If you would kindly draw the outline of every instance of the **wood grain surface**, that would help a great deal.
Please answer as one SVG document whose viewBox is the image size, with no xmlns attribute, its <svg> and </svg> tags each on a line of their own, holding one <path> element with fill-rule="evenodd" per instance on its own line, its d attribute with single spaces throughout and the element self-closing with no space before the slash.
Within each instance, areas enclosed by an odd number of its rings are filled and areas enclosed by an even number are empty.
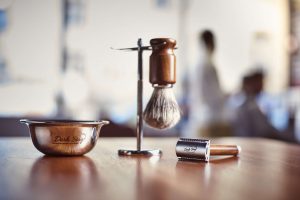
<svg viewBox="0 0 300 200">
<path fill-rule="evenodd" d="M 128 139 L 122 138 L 100 138 L 95 148 L 85 156 L 79 157 L 46 157 L 36 150 L 29 138 L 0 138 L 0 199 L 14 200 L 21 199 L 29 200 L 81 199 L 86 200 L 103 199 L 107 200 L 122 199 L 138 200 L 143 199 L 173 199 L 202 199 L 207 200 L 211 199 L 218 200 L 235 199 L 239 200 L 268 199 L 276 200 L 283 199 L 300 199 L 300 146 L 266 139 L 250 139 L 234 138 L 214 139 L 211 143 L 226 144 L 235 144 L 242 146 L 242 154 L 238 157 L 215 157 L 208 163 L 178 161 L 175 154 L 175 145 L 178 138 L 159 138 L 145 139 L 144 146 L 161 149 L 164 154 L 160 157 L 118 157 L 117 152 L 118 148 L 135 147 L 135 141 L 132 137 Z"/>
</svg>

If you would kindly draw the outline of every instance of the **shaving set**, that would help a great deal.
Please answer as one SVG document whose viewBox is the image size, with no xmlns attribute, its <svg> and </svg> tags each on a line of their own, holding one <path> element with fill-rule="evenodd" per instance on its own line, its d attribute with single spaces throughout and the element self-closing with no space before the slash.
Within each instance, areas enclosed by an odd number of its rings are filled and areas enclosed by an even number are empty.
<svg viewBox="0 0 300 200">
<path fill-rule="evenodd" d="M 176 58 L 174 51 L 176 49 L 176 40 L 169 38 L 155 38 L 150 40 L 150 46 L 143 46 L 141 39 L 138 39 L 136 47 L 111 49 L 125 51 L 136 51 L 138 55 L 137 75 L 137 106 L 136 129 L 136 136 L 137 142 L 136 149 L 118 149 L 119 156 L 158 156 L 162 154 L 162 151 L 158 149 L 142 149 L 143 133 L 143 123 L 144 121 L 151 127 L 158 129 L 167 129 L 176 125 L 180 119 L 180 109 L 178 105 L 174 94 L 172 88 L 176 81 Z M 98 121 L 83 121 L 61 120 L 28 120 L 24 119 L 20 121 L 28 126 L 31 138 L 34 145 L 39 151 L 47 155 L 58 156 L 79 156 L 87 153 L 96 145 L 102 126 L 110 123 L 104 120 Z M 179 138 L 175 148 L 176 154 L 179 160 L 198 161 L 209 161 L 210 156 L 238 156 L 242 148 L 236 145 L 211 145 L 209 140 L 199 139 Z M 152 51 L 149 61 L 149 81 L 153 87 L 153 93 L 143 112 L 143 51 Z"/>
</svg>

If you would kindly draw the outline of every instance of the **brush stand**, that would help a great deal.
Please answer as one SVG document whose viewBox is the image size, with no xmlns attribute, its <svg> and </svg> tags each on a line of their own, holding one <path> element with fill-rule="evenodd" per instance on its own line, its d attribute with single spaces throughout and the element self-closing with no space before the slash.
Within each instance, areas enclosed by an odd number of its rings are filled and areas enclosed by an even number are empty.
<svg viewBox="0 0 300 200">
<path fill-rule="evenodd" d="M 118 150 L 118 154 L 121 156 L 132 156 L 136 155 L 147 156 L 157 156 L 162 154 L 162 151 L 157 149 L 153 150 L 143 150 L 142 148 L 143 134 L 143 60 L 142 56 L 144 50 L 152 50 L 150 46 L 142 46 L 142 40 L 138 39 L 137 45 L 139 45 L 137 47 L 129 48 L 118 49 L 118 50 L 137 51 L 138 51 L 138 70 L 137 91 L 137 125 L 136 129 L 137 139 L 137 149 L 133 150 L 126 150 L 122 149 Z"/>
</svg>

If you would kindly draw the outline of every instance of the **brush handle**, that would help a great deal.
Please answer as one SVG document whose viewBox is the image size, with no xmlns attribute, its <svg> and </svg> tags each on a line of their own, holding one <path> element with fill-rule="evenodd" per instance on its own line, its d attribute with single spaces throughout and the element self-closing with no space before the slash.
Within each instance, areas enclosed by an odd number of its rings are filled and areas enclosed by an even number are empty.
<svg viewBox="0 0 300 200">
<path fill-rule="evenodd" d="M 150 42 L 152 49 L 152 53 L 150 57 L 150 83 L 160 85 L 165 85 L 172 84 L 176 83 L 176 57 L 174 53 L 175 45 L 176 47 L 176 42 L 174 39 L 166 38 L 154 38 L 156 39 L 151 39 Z"/>
<path fill-rule="evenodd" d="M 236 145 L 221 145 L 211 144 L 210 147 L 210 155 L 212 156 L 216 156 L 223 155 L 221 156 L 228 155 L 232 155 L 237 156 L 241 151 L 241 147 Z"/>
</svg>

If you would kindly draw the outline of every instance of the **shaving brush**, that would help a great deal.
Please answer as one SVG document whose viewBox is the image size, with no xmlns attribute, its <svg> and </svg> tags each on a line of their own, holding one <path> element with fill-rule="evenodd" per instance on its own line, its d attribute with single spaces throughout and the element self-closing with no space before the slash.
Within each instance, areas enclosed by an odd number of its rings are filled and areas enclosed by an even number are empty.
<svg viewBox="0 0 300 200">
<path fill-rule="evenodd" d="M 174 53 L 174 49 L 176 45 L 176 41 L 172 39 L 168 38 L 157 38 L 150 40 L 150 42 L 152 49 L 152 53 L 150 57 L 150 82 L 154 88 L 153 93 L 144 111 L 143 116 L 146 123 L 150 126 L 155 128 L 162 129 L 170 128 L 177 124 L 180 119 L 180 109 L 177 103 L 173 92 L 172 87 L 176 82 L 176 58 Z"/>
</svg>

